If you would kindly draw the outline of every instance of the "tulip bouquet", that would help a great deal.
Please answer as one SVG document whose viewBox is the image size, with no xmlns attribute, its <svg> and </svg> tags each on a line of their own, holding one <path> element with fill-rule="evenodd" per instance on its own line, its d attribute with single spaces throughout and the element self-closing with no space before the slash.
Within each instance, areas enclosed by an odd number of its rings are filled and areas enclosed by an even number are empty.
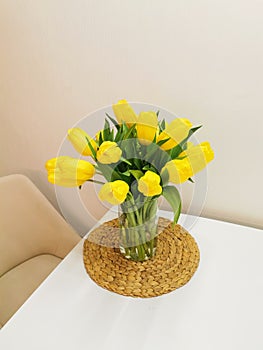
<svg viewBox="0 0 263 350">
<path fill-rule="evenodd" d="M 201 126 L 193 127 L 189 120 L 182 118 L 176 118 L 169 124 L 164 120 L 158 120 L 159 113 L 151 111 L 141 112 L 138 116 L 126 100 L 122 100 L 112 106 L 116 119 L 107 114 L 105 120 L 104 128 L 93 138 L 80 128 L 73 128 L 68 131 L 68 138 L 74 147 L 81 155 L 90 157 L 90 161 L 63 156 L 46 161 L 46 168 L 48 172 L 48 180 L 55 184 L 68 187 L 81 186 L 87 181 L 102 184 L 99 194 L 100 199 L 114 205 L 119 205 L 120 211 L 120 250 L 126 257 L 136 261 L 143 261 L 153 257 L 157 242 L 157 224 L 156 217 L 158 197 L 164 196 L 174 211 L 174 223 L 178 220 L 181 210 L 181 201 L 179 191 L 175 185 L 187 181 L 193 181 L 192 176 L 204 168 L 213 159 L 214 155 L 209 143 L 205 142 L 195 145 L 188 141 L 192 134 L 196 132 Z"/>
</svg>

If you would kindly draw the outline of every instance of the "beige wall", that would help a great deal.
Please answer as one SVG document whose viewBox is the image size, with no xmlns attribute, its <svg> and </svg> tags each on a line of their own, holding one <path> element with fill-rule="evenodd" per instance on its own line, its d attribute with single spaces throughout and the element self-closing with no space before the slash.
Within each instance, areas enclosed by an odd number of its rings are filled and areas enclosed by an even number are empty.
<svg viewBox="0 0 263 350">
<path fill-rule="evenodd" d="M 208 190 L 206 202 L 202 215 L 263 228 L 263 194 L 262 177 L 263 169 L 262 152 L 263 106 L 262 102 L 263 82 L 263 2 L 258 0 L 185 0 L 135 0 L 131 1 L 67 0 L 0 0 L 0 90 L 0 115 L 1 119 L 0 140 L 0 176 L 18 172 L 27 174 L 55 205 L 56 201 L 53 187 L 47 183 L 44 168 L 45 161 L 55 155 L 67 130 L 81 118 L 96 109 L 123 98 L 159 105 L 181 116 L 190 118 L 195 124 L 203 123 L 204 127 L 198 138 L 211 140 L 216 153 L 216 159 L 208 171 Z M 86 197 L 87 206 L 91 206 L 92 215 L 99 217 L 104 210 L 89 202 Z"/>
</svg>

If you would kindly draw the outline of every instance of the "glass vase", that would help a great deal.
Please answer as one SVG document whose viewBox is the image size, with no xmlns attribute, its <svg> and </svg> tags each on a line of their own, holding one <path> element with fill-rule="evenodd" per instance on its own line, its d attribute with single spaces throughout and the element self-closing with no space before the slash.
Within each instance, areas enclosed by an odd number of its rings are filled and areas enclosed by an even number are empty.
<svg viewBox="0 0 263 350">
<path fill-rule="evenodd" d="M 157 214 L 157 207 L 158 209 L 157 199 L 146 199 L 145 201 L 141 202 L 130 201 L 122 203 L 119 207 L 119 216 L 120 238 L 120 252 L 128 259 L 142 262 L 147 260 L 153 258 L 156 250 L 157 240 L 158 219 Z"/>
</svg>

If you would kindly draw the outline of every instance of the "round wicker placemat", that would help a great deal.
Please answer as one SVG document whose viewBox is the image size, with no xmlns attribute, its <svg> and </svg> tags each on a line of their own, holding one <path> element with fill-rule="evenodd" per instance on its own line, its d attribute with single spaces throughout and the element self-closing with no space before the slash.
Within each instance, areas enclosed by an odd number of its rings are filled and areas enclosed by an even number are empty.
<svg viewBox="0 0 263 350">
<path fill-rule="evenodd" d="M 195 272 L 198 266 L 200 257 L 198 247 L 193 237 L 184 229 L 179 225 L 172 226 L 171 221 L 163 218 L 159 218 L 158 226 L 160 233 L 158 236 L 157 248 L 154 259 L 143 262 L 134 262 L 123 257 L 116 247 L 118 246 L 118 220 L 116 219 L 105 223 L 93 231 L 84 242 L 83 251 L 84 264 L 87 272 L 93 281 L 102 287 L 116 293 L 127 296 L 147 298 L 148 297 L 153 297 L 168 293 L 186 284 L 191 278 Z"/>
</svg>

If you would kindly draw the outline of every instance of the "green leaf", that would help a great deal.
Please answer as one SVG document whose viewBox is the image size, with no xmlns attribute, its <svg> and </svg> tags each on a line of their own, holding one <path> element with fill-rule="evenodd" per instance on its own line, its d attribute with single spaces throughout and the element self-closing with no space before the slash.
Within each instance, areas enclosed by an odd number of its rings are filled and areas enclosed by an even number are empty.
<svg viewBox="0 0 263 350">
<path fill-rule="evenodd" d="M 96 156 L 96 152 L 93 147 L 91 143 L 88 138 L 87 136 L 86 138 L 87 142 L 90 149 L 92 153 L 94 159 L 97 160 Z"/>
<path fill-rule="evenodd" d="M 122 126 L 121 126 L 124 133 L 127 133 L 129 131 L 129 127 L 127 125 L 125 121 L 122 121 Z"/>
<path fill-rule="evenodd" d="M 160 124 L 161 130 L 162 132 L 165 128 L 165 119 L 163 119 Z"/>
<path fill-rule="evenodd" d="M 174 159 L 178 157 L 179 155 L 183 150 L 181 146 L 181 144 L 179 144 L 177 145 L 168 152 L 170 155 L 171 159 Z"/>
<path fill-rule="evenodd" d="M 145 159 L 151 164 L 160 172 L 164 165 L 170 160 L 171 160 L 168 153 L 163 150 L 155 144 L 151 144 L 149 147 L 149 152 L 147 149 L 147 155 L 146 153 Z"/>
<path fill-rule="evenodd" d="M 138 170 L 129 170 L 129 171 L 137 180 L 141 178 L 144 174 L 142 171 Z"/>
<path fill-rule="evenodd" d="M 115 171 L 112 172 L 111 180 L 112 182 L 118 180 L 122 180 L 126 182 L 128 182 L 127 180 L 127 176 L 123 175 L 122 174 Z"/>
<path fill-rule="evenodd" d="M 120 127 L 117 132 L 114 140 L 116 143 L 120 141 L 122 136 L 122 128 Z"/>
<path fill-rule="evenodd" d="M 102 132 L 100 132 L 99 135 L 99 144 L 100 146 L 103 142 Z"/>
<path fill-rule="evenodd" d="M 110 120 L 116 128 L 118 130 L 119 130 L 120 126 L 117 121 L 106 113 L 106 115 Z"/>
<path fill-rule="evenodd" d="M 177 157 L 178 160 L 182 160 L 186 158 L 187 158 L 186 154 L 185 156 Z"/>
<path fill-rule="evenodd" d="M 111 136 L 111 132 L 110 125 L 107 119 L 105 119 L 104 127 L 103 132 L 103 139 L 107 141 L 112 141 Z"/>
<path fill-rule="evenodd" d="M 131 166 L 132 166 L 131 162 L 123 157 L 121 157 L 120 160 L 121 161 Z"/>
<path fill-rule="evenodd" d="M 168 154 L 164 151 L 159 149 L 160 150 L 157 150 L 150 161 L 151 164 L 160 172 L 167 162 L 170 161 L 170 158 Z"/>
<path fill-rule="evenodd" d="M 107 119 L 105 119 L 104 128 L 104 130 L 106 130 L 110 129 L 110 125 Z"/>
<path fill-rule="evenodd" d="M 187 142 L 183 143 L 185 144 L 181 144 L 182 151 L 185 151 L 187 148 Z"/>
<path fill-rule="evenodd" d="M 194 127 L 190 129 L 188 134 L 186 138 L 182 141 L 181 141 L 180 145 L 183 149 L 183 147 L 191 136 L 198 130 L 203 126 L 201 124 L 200 126 Z"/>
<path fill-rule="evenodd" d="M 97 162 L 98 170 L 100 170 L 107 181 L 123 180 L 125 177 L 125 179 L 128 177 L 123 176 L 115 170 L 109 165 L 104 164 Z"/>
<path fill-rule="evenodd" d="M 187 137 L 177 145 L 168 152 L 169 153 L 171 158 L 174 159 L 178 157 L 181 152 L 186 149 L 186 143 L 191 136 L 199 129 L 203 126 L 198 126 L 190 129 Z"/>
<path fill-rule="evenodd" d="M 110 138 L 113 142 L 114 138 L 114 130 L 112 129 L 110 133 Z"/>
<path fill-rule="evenodd" d="M 156 113 L 157 117 L 158 117 L 160 112 L 159 109 Z"/>
<path fill-rule="evenodd" d="M 135 158 L 133 158 L 133 162 L 137 168 L 137 169 L 141 169 L 142 163 L 143 162 L 139 159 Z"/>
<path fill-rule="evenodd" d="M 129 170 L 126 171 L 121 173 L 122 175 L 130 177 L 129 176 L 131 175 Z"/>
<path fill-rule="evenodd" d="M 122 139 L 125 140 L 123 139 L 128 139 L 131 135 L 135 129 L 136 128 L 136 124 L 133 124 L 132 126 L 128 131 L 123 137 Z"/>
<path fill-rule="evenodd" d="M 201 124 L 200 126 L 194 127 L 190 129 L 189 134 L 191 134 L 187 136 L 189 137 L 199 129 L 203 126 Z"/>
<path fill-rule="evenodd" d="M 134 149 L 134 142 L 132 138 L 131 141 L 128 142 L 124 141 L 125 142 L 119 141 L 119 143 L 118 144 L 122 151 L 122 155 L 124 158 L 129 160 L 129 159 L 133 158 L 136 153 Z"/>
<path fill-rule="evenodd" d="M 154 143 L 152 143 L 148 145 L 146 149 L 145 159 L 150 163 L 151 163 L 151 158 L 156 156 L 156 152 L 160 151 L 159 150 L 159 147 Z"/>
<path fill-rule="evenodd" d="M 129 137 L 130 135 L 129 129 L 130 130 L 125 122 L 123 122 L 119 128 L 115 137 L 115 140 L 113 141 L 117 142 L 122 141 L 124 139 Z M 135 123 L 134 126 L 131 127 L 131 133 L 132 133 L 135 127 Z M 126 136 L 127 135 L 129 136 Z"/>
<path fill-rule="evenodd" d="M 170 136 L 169 138 L 167 138 L 163 140 L 161 140 L 158 142 L 157 143 L 158 146 L 161 146 L 169 140 L 170 140 Z"/>
<path fill-rule="evenodd" d="M 165 198 L 170 205 L 173 210 L 174 214 L 174 223 L 177 223 L 178 220 L 181 212 L 181 201 L 180 194 L 176 187 L 174 186 L 165 186 L 163 189 L 163 193 L 162 193 Z"/>
<path fill-rule="evenodd" d="M 169 180 L 169 173 L 167 169 L 164 169 L 161 173 L 162 185 L 165 186 L 168 184 Z"/>
<path fill-rule="evenodd" d="M 107 181 L 111 181 L 111 178 L 113 170 L 109 165 L 106 165 L 98 162 L 97 164 L 99 172 L 100 170 L 101 172 Z"/>
<path fill-rule="evenodd" d="M 142 169 L 142 170 L 146 170 L 146 171 L 151 169 L 153 167 L 149 164 L 145 165 Z"/>
</svg>

